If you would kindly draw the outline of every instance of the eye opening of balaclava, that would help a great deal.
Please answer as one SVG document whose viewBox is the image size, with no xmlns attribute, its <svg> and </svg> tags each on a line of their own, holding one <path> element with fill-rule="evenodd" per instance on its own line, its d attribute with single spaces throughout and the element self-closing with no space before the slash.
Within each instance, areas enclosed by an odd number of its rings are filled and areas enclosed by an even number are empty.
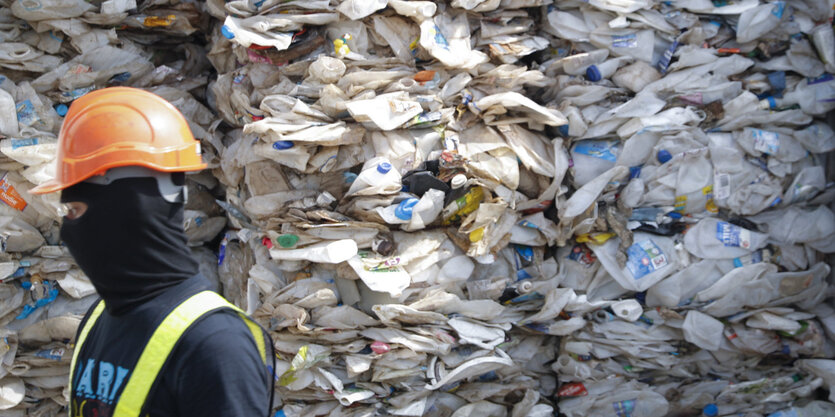
<svg viewBox="0 0 835 417">
<path fill-rule="evenodd" d="M 105 176 L 74 185 L 62 191 L 61 202 L 83 202 L 88 206 L 83 216 L 73 219 L 64 218 L 61 228 L 61 237 L 82 270 L 90 279 L 111 314 L 119 314 L 154 297 L 169 288 L 196 274 L 198 269 L 187 246 L 187 238 L 183 230 L 184 176 L 161 173 L 148 176 L 134 176 L 146 169 L 123 170 Z"/>
</svg>

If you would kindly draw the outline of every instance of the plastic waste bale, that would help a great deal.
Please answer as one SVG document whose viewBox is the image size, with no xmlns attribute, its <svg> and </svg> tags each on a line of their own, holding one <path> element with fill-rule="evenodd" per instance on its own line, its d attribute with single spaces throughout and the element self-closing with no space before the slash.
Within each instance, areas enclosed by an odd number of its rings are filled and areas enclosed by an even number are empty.
<svg viewBox="0 0 835 417">
<path fill-rule="evenodd" d="M 835 41 L 828 2 L 647 2 L 515 0 L 375 1 L 86 2 L 61 0 L 33 9 L 16 0 L 0 12 L 0 155 L 0 230 L 4 341 L 2 375 L 4 413 L 52 415 L 66 403 L 59 380 L 66 380 L 67 333 L 93 299 L 92 287 L 58 243 L 59 205 L 54 197 L 33 197 L 26 190 L 49 177 L 63 107 L 91 90 L 117 84 L 145 88 L 168 99 L 186 115 L 210 169 L 187 177 L 186 231 L 201 272 L 273 334 L 277 354 L 275 415 L 542 416 L 555 414 L 635 416 L 826 413 L 831 400 L 833 344 L 832 271 L 835 229 L 832 177 Z"/>
<path fill-rule="evenodd" d="M 246 279 L 256 280 L 257 317 L 274 332 L 286 377 L 278 386 L 284 415 L 359 415 L 380 408 L 397 415 L 539 415 L 558 405 L 567 416 L 604 414 L 658 416 L 674 413 L 777 412 L 794 400 L 811 398 L 823 383 L 793 364 L 795 358 L 832 357 L 830 311 L 823 308 L 831 294 L 830 269 L 822 260 L 832 249 L 830 162 L 835 140 L 823 116 L 829 109 L 830 26 L 811 16 L 832 16 L 827 5 L 746 2 L 740 4 L 508 1 L 392 2 L 231 3 L 216 12 L 211 59 L 220 75 L 211 90 L 228 131 L 217 147 L 230 225 L 257 231 L 247 246 L 256 260 Z M 782 381 L 740 396 L 734 385 L 761 386 L 766 379 Z"/>
</svg>

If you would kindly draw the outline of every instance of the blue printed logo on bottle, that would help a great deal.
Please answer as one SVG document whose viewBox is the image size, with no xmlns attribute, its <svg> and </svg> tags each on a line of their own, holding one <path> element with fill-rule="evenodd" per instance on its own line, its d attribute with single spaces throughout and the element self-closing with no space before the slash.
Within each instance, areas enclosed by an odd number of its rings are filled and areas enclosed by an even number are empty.
<svg viewBox="0 0 835 417">
<path fill-rule="evenodd" d="M 621 35 L 612 35 L 612 46 L 616 48 L 637 48 L 637 38 L 636 34 L 632 33 L 633 34 Z"/>
<path fill-rule="evenodd" d="M 781 1 L 779 1 L 774 3 L 774 6 L 772 10 L 772 14 L 779 19 L 782 19 L 785 7 L 785 2 Z"/>
<path fill-rule="evenodd" d="M 716 238 L 727 247 L 738 247 L 746 249 L 751 248 L 751 232 L 748 230 L 726 222 L 721 221 L 717 223 Z"/>
<path fill-rule="evenodd" d="M 619 141 L 607 140 L 584 140 L 577 143 L 574 147 L 574 152 L 614 162 L 616 162 L 617 158 L 615 154 L 618 148 Z"/>
<path fill-rule="evenodd" d="M 635 243 L 627 249 L 628 260 L 627 263 L 627 268 L 636 280 L 637 280 L 663 267 L 667 266 L 668 262 L 666 255 L 661 250 L 652 240 L 646 240 Z"/>
<path fill-rule="evenodd" d="M 634 400 L 629 400 L 621 401 L 613 403 L 614 412 L 617 417 L 631 417 L 633 411 L 634 411 L 636 400 L 632 399 Z"/>
</svg>

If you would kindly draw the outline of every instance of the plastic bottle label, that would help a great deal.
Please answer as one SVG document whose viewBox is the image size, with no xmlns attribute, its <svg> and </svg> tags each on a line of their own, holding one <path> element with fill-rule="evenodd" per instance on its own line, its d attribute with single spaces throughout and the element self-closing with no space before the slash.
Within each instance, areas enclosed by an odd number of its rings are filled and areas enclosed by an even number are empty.
<svg viewBox="0 0 835 417">
<path fill-rule="evenodd" d="M 715 203 L 713 191 L 714 189 L 713 184 L 706 186 L 702 189 L 702 193 L 706 198 L 705 206 L 705 210 L 711 213 L 718 213 L 718 208 Z"/>
<path fill-rule="evenodd" d="M 678 40 L 675 40 L 670 46 L 664 53 L 662 57 L 657 64 L 657 68 L 662 75 L 666 73 L 675 52 L 679 44 Z"/>
<path fill-rule="evenodd" d="M 579 263 L 583 265 L 587 268 L 592 266 L 596 262 L 596 258 L 593 253 L 586 245 L 582 244 L 576 244 L 572 249 L 572 250 L 566 258 L 574 261 Z"/>
<path fill-rule="evenodd" d="M 27 99 L 19 103 L 16 108 L 17 115 L 18 121 L 21 125 L 26 126 L 30 126 L 34 124 L 40 120 L 37 114 L 34 106 L 31 101 Z"/>
<path fill-rule="evenodd" d="M 23 212 L 26 207 L 27 203 L 7 180 L 7 173 L 0 179 L 0 200 L 2 201 L 11 207 Z"/>
<path fill-rule="evenodd" d="M 629 34 L 625 35 L 612 35 L 612 46 L 616 48 L 637 48 L 638 46 L 637 38 L 636 34 Z"/>
<path fill-rule="evenodd" d="M 633 411 L 634 411 L 636 400 L 624 400 L 626 401 L 621 401 L 613 403 L 614 412 L 617 417 L 631 417 Z"/>
<path fill-rule="evenodd" d="M 781 1 L 779 1 L 774 3 L 774 7 L 772 9 L 772 14 L 779 19 L 783 19 L 782 18 L 785 8 L 785 2 Z"/>
<path fill-rule="evenodd" d="M 11 139 L 12 150 L 13 149 L 17 149 L 23 147 L 31 146 L 39 144 L 38 143 L 38 138 L 28 138 L 24 139 Z"/>
<path fill-rule="evenodd" d="M 652 240 L 645 240 L 634 244 L 627 249 L 628 260 L 627 263 L 627 268 L 636 280 L 641 278 L 661 268 L 667 266 L 668 262 L 666 255 L 661 250 Z"/>
<path fill-rule="evenodd" d="M 436 44 L 442 47 L 447 50 L 449 50 L 449 44 L 447 40 L 437 25 L 432 28 L 433 34 L 433 39 Z"/>
<path fill-rule="evenodd" d="M 733 260 L 734 267 L 739 268 L 748 265 L 764 262 L 770 261 L 770 251 L 764 249 L 760 249 L 747 256 L 735 258 Z"/>
<path fill-rule="evenodd" d="M 481 187 L 474 187 L 463 196 L 450 203 L 444 210 L 442 214 L 444 225 L 448 225 L 453 222 L 457 221 L 476 210 L 479 206 L 484 197 L 484 192 Z"/>
<path fill-rule="evenodd" d="M 678 212 L 682 213 L 685 211 L 687 204 L 687 196 L 683 195 L 681 196 L 677 196 L 675 197 L 675 201 L 674 210 Z"/>
<path fill-rule="evenodd" d="M 601 140 L 585 140 L 577 143 L 574 148 L 574 153 L 582 154 L 614 162 L 616 162 L 617 157 L 613 152 L 613 150 L 617 149 L 617 141 Z"/>
<path fill-rule="evenodd" d="M 739 247 L 745 249 L 749 249 L 751 246 L 751 232 L 748 230 L 732 224 L 723 221 L 717 222 L 716 238 L 727 247 Z"/>
<path fill-rule="evenodd" d="M 826 73 L 822 75 L 817 77 L 811 78 L 807 78 L 807 85 L 812 85 L 825 82 L 830 81 L 834 78 L 832 74 L 831 74 Z"/>
<path fill-rule="evenodd" d="M 730 175 L 726 173 L 720 173 L 716 172 L 718 173 L 714 173 L 714 198 L 719 199 L 727 199 L 730 195 Z"/>
<path fill-rule="evenodd" d="M 754 140 L 754 149 L 760 152 L 770 155 L 775 155 L 778 151 L 780 142 L 778 133 L 757 129 L 752 129 Z"/>
<path fill-rule="evenodd" d="M 228 239 L 225 235 L 220 244 L 218 252 L 218 266 L 222 265 L 225 259 L 225 255 L 227 246 L 228 244 Z"/>
<path fill-rule="evenodd" d="M 77 88 L 71 91 L 67 92 L 61 92 L 61 96 L 69 99 L 74 100 L 94 90 L 95 90 L 95 86 L 88 86 L 90 87 Z M 128 81 L 126 79 L 121 81 Z"/>
<path fill-rule="evenodd" d="M 587 390 L 583 384 L 579 382 L 574 382 L 563 385 L 558 391 L 558 397 L 576 397 L 589 395 L 588 394 Z"/>
<path fill-rule="evenodd" d="M 38 351 L 35 356 L 46 359 L 57 360 L 61 360 L 65 351 L 60 348 L 55 349 L 47 349 Z"/>
<path fill-rule="evenodd" d="M 711 213 L 718 213 L 718 208 L 715 203 L 713 191 L 714 187 L 712 184 L 702 188 L 701 193 L 706 198 L 704 209 Z M 688 196 L 686 195 L 675 196 L 675 201 L 674 210 L 679 213 L 683 213 L 687 212 L 688 206 Z"/>
</svg>

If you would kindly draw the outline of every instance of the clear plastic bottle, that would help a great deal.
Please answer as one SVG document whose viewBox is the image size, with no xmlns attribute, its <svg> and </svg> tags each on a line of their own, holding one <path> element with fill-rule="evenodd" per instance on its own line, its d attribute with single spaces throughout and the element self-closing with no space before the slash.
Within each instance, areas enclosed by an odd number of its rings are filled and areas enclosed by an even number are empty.
<svg viewBox="0 0 835 417">
<path fill-rule="evenodd" d="M 15 102 L 14 98 L 9 93 L 4 90 L 0 89 L 0 133 L 9 136 L 18 135 L 18 121 Z"/>
<path fill-rule="evenodd" d="M 737 31 L 737 42 L 744 43 L 754 41 L 779 26 L 784 17 L 784 13 L 786 6 L 785 1 L 778 1 L 771 3 L 766 3 L 756 7 L 744 11 L 740 16 Z"/>
<path fill-rule="evenodd" d="M 825 65 L 825 70 L 831 73 L 835 72 L 835 35 L 831 23 L 827 22 L 812 29 L 810 32 L 811 37 L 820 58 Z"/>
<path fill-rule="evenodd" d="M 600 64 L 604 62 L 609 55 L 609 51 L 605 49 L 600 49 L 589 52 L 577 54 L 569 56 L 563 59 L 562 62 L 565 73 L 572 75 L 580 75 L 585 74 L 587 69 L 592 65 Z"/>
<path fill-rule="evenodd" d="M 589 81 L 596 82 L 610 77 L 625 63 L 632 59 L 630 57 L 620 57 L 611 59 L 599 64 L 590 65 L 586 70 L 586 77 Z"/>
<path fill-rule="evenodd" d="M 805 113 L 813 115 L 821 115 L 831 110 L 835 109 L 835 77 L 831 74 L 825 74 L 819 77 L 806 79 L 797 84 L 795 90 L 784 93 L 782 98 L 769 97 L 760 101 L 760 109 L 771 109 L 787 107 L 797 103 Z"/>
<path fill-rule="evenodd" d="M 370 160 L 365 163 L 361 172 L 352 183 L 346 195 L 396 194 L 402 187 L 400 174 L 395 170 L 387 159 L 381 157 L 377 157 Z"/>
</svg>

